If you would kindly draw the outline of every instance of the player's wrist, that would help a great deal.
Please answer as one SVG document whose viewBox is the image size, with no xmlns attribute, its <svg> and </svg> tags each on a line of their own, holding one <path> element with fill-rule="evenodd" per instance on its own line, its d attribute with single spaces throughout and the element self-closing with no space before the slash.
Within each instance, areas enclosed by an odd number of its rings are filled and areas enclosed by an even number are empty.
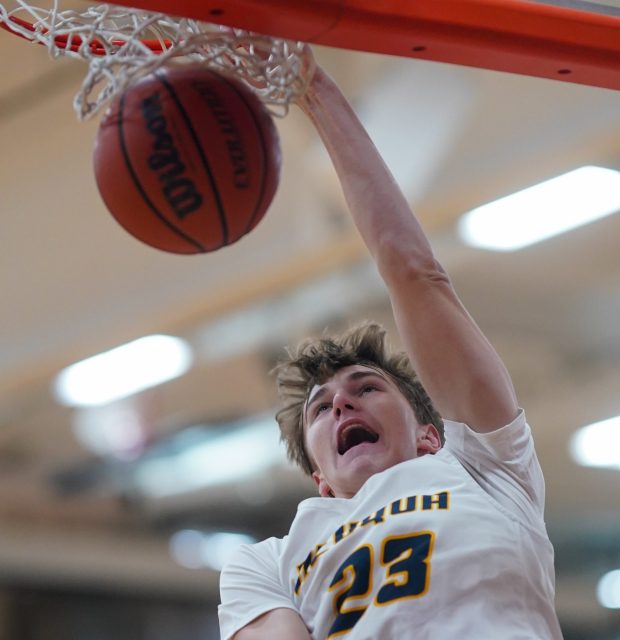
<svg viewBox="0 0 620 640">
<path fill-rule="evenodd" d="M 333 80 L 320 66 L 316 65 L 312 75 L 303 94 L 296 100 L 297 106 L 307 115 L 312 118 L 314 114 L 320 111 L 326 111 L 325 105 L 330 103 L 330 95 L 341 93 Z"/>
</svg>

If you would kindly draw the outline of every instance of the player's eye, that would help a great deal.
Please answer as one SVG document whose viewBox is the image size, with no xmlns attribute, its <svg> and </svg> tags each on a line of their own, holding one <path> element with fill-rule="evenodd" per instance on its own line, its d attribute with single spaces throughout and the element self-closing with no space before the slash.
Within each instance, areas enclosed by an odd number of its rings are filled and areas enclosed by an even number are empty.
<svg viewBox="0 0 620 640">
<path fill-rule="evenodd" d="M 366 384 L 361 388 L 360 393 L 363 394 L 371 392 L 377 390 L 377 387 L 373 384 Z"/>
<path fill-rule="evenodd" d="M 330 406 L 329 403 L 321 403 L 316 406 L 315 411 L 315 415 L 317 415 L 329 409 Z"/>
</svg>

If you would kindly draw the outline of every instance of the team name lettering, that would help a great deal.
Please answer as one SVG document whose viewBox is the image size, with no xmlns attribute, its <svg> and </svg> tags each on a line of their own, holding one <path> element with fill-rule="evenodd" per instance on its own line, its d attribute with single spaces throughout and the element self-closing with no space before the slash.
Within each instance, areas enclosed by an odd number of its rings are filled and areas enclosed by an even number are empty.
<svg viewBox="0 0 620 640">
<path fill-rule="evenodd" d="M 323 542 L 317 545 L 308 555 L 305 560 L 296 567 L 298 576 L 294 591 L 298 596 L 304 582 L 320 557 L 335 545 L 355 532 L 365 527 L 383 524 L 387 518 L 417 511 L 448 510 L 450 505 L 450 492 L 445 491 L 435 494 L 411 496 L 399 499 L 369 515 L 360 521 L 351 521 L 342 525 L 333 533 L 328 542 Z"/>
<path fill-rule="evenodd" d="M 158 174 L 158 178 L 162 185 L 162 193 L 176 216 L 181 220 L 201 207 L 203 199 L 192 180 L 185 175 L 186 168 L 180 159 L 172 137 L 168 130 L 168 123 L 163 113 L 159 91 L 141 100 L 141 107 L 146 129 L 151 135 L 153 140 L 151 152 L 148 158 L 148 165 L 150 169 Z"/>
<path fill-rule="evenodd" d="M 416 510 L 418 496 L 410 496 L 412 497 L 405 498 L 392 502 L 390 506 L 390 514 L 394 515 L 411 512 Z"/>
<path fill-rule="evenodd" d="M 235 122 L 218 95 L 208 83 L 197 81 L 191 84 L 204 100 L 215 120 L 221 132 L 225 137 L 225 142 L 233 172 L 233 183 L 236 188 L 243 189 L 248 188 L 250 183 L 250 176 L 246 151 Z"/>
<path fill-rule="evenodd" d="M 372 514 L 363 519 L 360 526 L 366 526 L 372 524 L 380 524 L 384 522 L 385 507 Z"/>
<path fill-rule="evenodd" d="M 432 495 L 426 495 L 422 496 L 422 509 L 427 510 L 440 509 L 438 510 L 448 509 L 448 501 L 449 495 L 446 491 L 441 493 Z"/>
<path fill-rule="evenodd" d="M 324 553 L 323 547 L 325 547 L 325 542 L 315 546 L 314 550 L 311 551 L 303 562 L 296 566 L 297 570 L 298 578 L 295 589 L 295 593 L 297 594 L 310 569 L 316 562 L 322 553 Z"/>
</svg>

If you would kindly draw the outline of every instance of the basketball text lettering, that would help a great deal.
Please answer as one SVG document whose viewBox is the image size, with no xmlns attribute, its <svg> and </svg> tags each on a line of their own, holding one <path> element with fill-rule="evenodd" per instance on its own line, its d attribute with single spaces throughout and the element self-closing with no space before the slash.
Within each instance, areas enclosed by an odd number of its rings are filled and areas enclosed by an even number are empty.
<svg viewBox="0 0 620 640">
<path fill-rule="evenodd" d="M 250 178 L 246 153 L 236 124 L 217 94 L 207 82 L 196 81 L 192 85 L 205 101 L 221 131 L 226 137 L 226 145 L 232 168 L 234 186 L 241 189 L 249 188 Z"/>
<path fill-rule="evenodd" d="M 168 131 L 166 118 L 163 113 L 159 92 L 155 92 L 142 100 L 141 107 L 147 131 L 153 136 L 153 142 L 152 151 L 148 159 L 149 168 L 158 173 L 158 178 L 163 186 L 162 190 L 164 197 L 178 218 L 182 219 L 202 206 L 203 199 L 192 180 L 185 175 L 186 167 L 180 159 L 172 137 Z"/>
</svg>

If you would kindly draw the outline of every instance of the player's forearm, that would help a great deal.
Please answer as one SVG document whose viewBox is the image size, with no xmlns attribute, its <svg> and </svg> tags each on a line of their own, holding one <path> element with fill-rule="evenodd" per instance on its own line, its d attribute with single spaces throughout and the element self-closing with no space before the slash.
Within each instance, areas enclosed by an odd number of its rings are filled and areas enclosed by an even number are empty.
<svg viewBox="0 0 620 640">
<path fill-rule="evenodd" d="M 319 67 L 305 95 L 298 104 L 311 120 L 319 133 L 330 156 L 340 180 L 345 197 L 355 223 L 363 239 L 384 277 L 388 280 L 402 269 L 404 259 L 409 266 L 425 271 L 438 269 L 429 243 L 421 227 L 415 218 L 406 199 L 364 128 L 337 86 Z"/>
</svg>

